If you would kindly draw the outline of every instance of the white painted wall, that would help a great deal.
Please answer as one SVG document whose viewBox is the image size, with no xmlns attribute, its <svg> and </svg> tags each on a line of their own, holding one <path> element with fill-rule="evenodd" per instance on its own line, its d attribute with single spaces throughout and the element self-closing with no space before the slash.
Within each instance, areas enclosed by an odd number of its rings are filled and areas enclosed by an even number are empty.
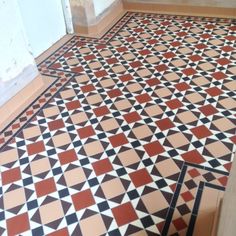
<svg viewBox="0 0 236 236">
<path fill-rule="evenodd" d="M 17 4 L 17 0 L 0 0 L 0 36 L 1 34 L 0 41 L 0 106 L 8 100 L 24 87 L 38 75 L 38 71 L 31 53 L 29 47 L 26 37 L 21 17 L 19 8 Z"/>
<path fill-rule="evenodd" d="M 101 14 L 101 12 L 102 14 L 104 10 L 113 4 L 116 0 L 93 0 L 94 4 L 95 14 L 97 16 Z"/>
<path fill-rule="evenodd" d="M 61 0 L 18 0 L 24 25 L 26 30 L 26 32 L 34 57 L 36 57 L 46 50 L 66 34 L 66 29 Z"/>
</svg>

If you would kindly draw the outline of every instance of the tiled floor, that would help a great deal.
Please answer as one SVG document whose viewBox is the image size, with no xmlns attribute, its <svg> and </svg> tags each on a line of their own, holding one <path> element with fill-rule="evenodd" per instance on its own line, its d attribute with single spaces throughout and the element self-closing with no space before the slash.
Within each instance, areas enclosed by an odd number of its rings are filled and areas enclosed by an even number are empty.
<svg viewBox="0 0 236 236">
<path fill-rule="evenodd" d="M 86 38 L 75 36 L 52 55 L 39 65 L 41 73 L 58 79 L 37 100 L 3 130 L 1 137 L 1 148 L 0 159 L 2 184 L 0 202 L 0 235 L 75 235 L 92 236 L 107 235 L 111 236 L 128 235 L 192 235 L 198 214 L 199 206 L 204 204 L 200 200 L 209 201 L 205 193 L 206 189 L 224 191 L 231 165 L 236 141 L 235 113 L 236 109 L 236 22 L 232 20 L 192 17 L 173 16 L 138 13 L 127 13 L 115 26 L 100 39 Z"/>
</svg>

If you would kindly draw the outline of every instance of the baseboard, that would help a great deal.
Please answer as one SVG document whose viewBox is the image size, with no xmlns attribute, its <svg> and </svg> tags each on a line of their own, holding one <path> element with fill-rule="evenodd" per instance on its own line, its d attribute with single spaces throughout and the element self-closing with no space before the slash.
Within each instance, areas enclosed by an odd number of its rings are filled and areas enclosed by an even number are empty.
<svg viewBox="0 0 236 236">
<path fill-rule="evenodd" d="M 44 87 L 44 83 L 43 79 L 40 74 L 38 76 L 34 78 L 31 82 L 22 89 L 14 96 L 0 107 L 0 118 L 1 116 L 0 125 L 0 130 L 4 128 L 6 124 L 7 124 L 19 113 L 29 104 L 37 97 Z"/>
<path fill-rule="evenodd" d="M 124 9 L 128 11 L 145 11 L 159 13 L 165 14 L 180 15 L 196 16 L 215 17 L 232 18 L 236 18 L 236 8 L 228 8 L 212 6 L 204 6 L 182 5 L 167 4 L 151 3 L 138 3 L 124 2 L 123 5 L 124 5 Z"/>
<path fill-rule="evenodd" d="M 99 16 L 97 17 L 97 21 L 95 25 L 86 26 L 78 25 L 74 25 L 74 30 L 76 34 L 83 36 L 99 38 L 111 27 L 112 27 L 115 22 L 121 18 L 121 17 L 124 13 L 123 3 L 120 1 L 119 1 L 115 4 L 114 4 L 110 7 L 103 13 Z"/>
</svg>

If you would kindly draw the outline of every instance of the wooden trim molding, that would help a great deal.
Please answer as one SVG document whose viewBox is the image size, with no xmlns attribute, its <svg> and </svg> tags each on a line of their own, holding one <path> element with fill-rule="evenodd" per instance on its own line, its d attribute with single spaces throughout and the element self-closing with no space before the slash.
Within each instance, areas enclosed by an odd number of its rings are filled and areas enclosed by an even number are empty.
<svg viewBox="0 0 236 236">
<path fill-rule="evenodd" d="M 30 83 L 23 88 L 14 96 L 4 104 L 0 107 L 0 115 L 1 119 L 0 124 L 0 129 L 4 127 L 9 121 L 10 120 L 14 119 L 15 116 L 19 113 L 29 104 L 37 97 L 44 87 L 44 83 L 43 79 L 41 75 L 39 75 L 33 79 Z"/>
<path fill-rule="evenodd" d="M 162 13 L 176 15 L 176 14 L 181 15 L 201 16 L 205 16 L 231 18 L 236 18 L 236 8 L 229 8 L 213 6 L 199 6 L 179 4 L 171 4 L 149 3 L 145 3 L 129 2 L 125 1 L 123 2 L 124 8 L 125 10 L 132 11 L 145 11 L 158 13 Z"/>
</svg>

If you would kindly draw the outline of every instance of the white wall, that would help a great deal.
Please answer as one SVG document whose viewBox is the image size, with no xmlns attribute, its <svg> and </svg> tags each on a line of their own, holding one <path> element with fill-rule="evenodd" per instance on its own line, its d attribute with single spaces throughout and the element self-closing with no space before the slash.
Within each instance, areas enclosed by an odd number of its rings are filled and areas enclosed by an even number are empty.
<svg viewBox="0 0 236 236">
<path fill-rule="evenodd" d="M 104 13 L 102 12 L 117 0 L 93 0 L 94 4 L 95 14 L 97 16 L 101 14 L 102 13 Z"/>
<path fill-rule="evenodd" d="M 36 57 L 46 50 L 66 34 L 66 29 L 61 0 L 18 0 L 24 25 L 25 26 L 26 32 L 34 57 Z"/>
<path fill-rule="evenodd" d="M 23 25 L 22 20 L 20 15 L 20 11 L 16 0 L 0 0 L 0 41 L 0 106 L 8 100 L 24 87 L 32 80 L 38 75 L 38 71 L 31 53 L 26 39 Z"/>
</svg>

